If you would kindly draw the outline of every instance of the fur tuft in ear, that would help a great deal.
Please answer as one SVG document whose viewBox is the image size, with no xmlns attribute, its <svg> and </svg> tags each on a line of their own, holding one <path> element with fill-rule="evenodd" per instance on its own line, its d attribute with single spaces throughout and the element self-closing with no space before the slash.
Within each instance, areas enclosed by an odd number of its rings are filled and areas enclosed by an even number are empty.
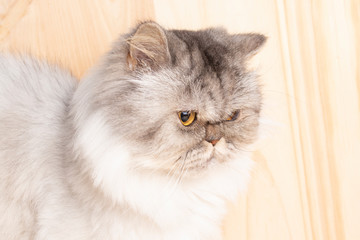
<svg viewBox="0 0 360 240">
<path fill-rule="evenodd" d="M 170 56 L 167 39 L 164 30 L 157 24 L 153 22 L 147 22 L 138 26 L 138 27 L 134 35 L 127 40 L 127 42 L 129 45 L 129 51 L 127 60 L 129 68 L 132 70 L 134 70 L 139 67 L 150 67 L 151 69 L 155 69 L 165 64 L 170 61 Z"/>
<path fill-rule="evenodd" d="M 233 36 L 235 40 L 238 44 L 237 49 L 243 57 L 243 58 L 247 58 L 251 57 L 257 53 L 259 49 L 263 46 L 267 39 L 267 37 L 261 34 L 251 33 L 247 33 L 249 34 L 241 34 L 233 35 Z"/>
</svg>

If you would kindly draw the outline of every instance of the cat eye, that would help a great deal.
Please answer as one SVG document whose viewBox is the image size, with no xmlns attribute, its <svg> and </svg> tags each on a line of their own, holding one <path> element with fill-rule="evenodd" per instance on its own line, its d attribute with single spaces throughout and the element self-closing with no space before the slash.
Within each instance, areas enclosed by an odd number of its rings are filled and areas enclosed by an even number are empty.
<svg viewBox="0 0 360 240">
<path fill-rule="evenodd" d="M 193 111 L 182 111 L 178 113 L 179 118 L 181 122 L 184 126 L 188 126 L 193 123 L 196 119 L 196 113 Z"/>
<path fill-rule="evenodd" d="M 241 110 L 237 110 L 233 112 L 232 113 L 226 120 L 227 121 L 233 121 L 237 119 L 239 115 L 240 111 Z"/>
</svg>

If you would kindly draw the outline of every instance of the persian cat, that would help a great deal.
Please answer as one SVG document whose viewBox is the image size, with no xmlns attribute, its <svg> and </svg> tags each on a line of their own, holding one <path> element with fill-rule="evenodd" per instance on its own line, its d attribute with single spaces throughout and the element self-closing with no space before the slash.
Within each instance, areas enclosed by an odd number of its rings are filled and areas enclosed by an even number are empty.
<svg viewBox="0 0 360 240">
<path fill-rule="evenodd" d="M 221 224 L 227 200 L 233 200 L 246 185 L 252 163 L 248 155 L 248 148 L 256 140 L 261 106 L 261 95 L 256 74 L 246 68 L 246 63 L 263 45 L 266 38 L 260 34 L 228 34 L 223 28 L 212 28 L 200 31 L 166 30 L 153 21 L 140 24 L 130 33 L 122 36 L 114 43 L 112 48 L 92 70 L 79 82 L 66 71 L 29 57 L 19 57 L 3 54 L 0 57 L 0 237 L 5 240 L 33 239 L 38 240 L 152 240 L 217 240 L 222 239 Z"/>
</svg>

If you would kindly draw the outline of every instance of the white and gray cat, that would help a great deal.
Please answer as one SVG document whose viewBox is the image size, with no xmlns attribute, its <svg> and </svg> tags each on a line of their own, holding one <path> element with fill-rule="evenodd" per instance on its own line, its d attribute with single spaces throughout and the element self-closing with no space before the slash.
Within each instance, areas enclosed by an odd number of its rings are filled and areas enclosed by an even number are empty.
<svg viewBox="0 0 360 240">
<path fill-rule="evenodd" d="M 28 57 L 0 56 L 0 238 L 4 240 L 32 239 L 37 240 L 143 240 L 159 239 L 170 240 L 221 240 L 221 222 L 224 215 L 226 202 L 235 198 L 240 190 L 245 188 L 252 162 L 249 158 L 247 148 L 256 140 L 261 106 L 261 95 L 256 74 L 246 69 L 246 62 L 265 43 L 265 36 L 258 34 L 244 34 L 230 35 L 223 29 L 216 28 L 199 31 L 166 30 L 154 22 L 141 23 L 132 33 L 121 36 L 110 51 L 102 60 L 80 83 L 66 71 Z"/>
</svg>

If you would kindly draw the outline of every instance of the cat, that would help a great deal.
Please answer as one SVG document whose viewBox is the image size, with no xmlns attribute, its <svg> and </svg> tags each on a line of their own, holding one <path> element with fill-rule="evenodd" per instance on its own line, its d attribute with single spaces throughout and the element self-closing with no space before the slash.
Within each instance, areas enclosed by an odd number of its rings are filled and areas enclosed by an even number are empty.
<svg viewBox="0 0 360 240">
<path fill-rule="evenodd" d="M 167 30 L 153 21 L 141 23 L 129 33 L 121 36 L 113 45 L 111 49 L 89 73 L 79 82 L 68 71 L 28 56 L 0 54 L 0 237 L 5 240 L 33 239 L 38 240 L 116 240 L 168 239 L 175 240 L 222 240 L 221 222 L 225 214 L 227 201 L 236 199 L 238 193 L 246 188 L 253 162 L 250 158 L 248 149 L 257 139 L 262 98 L 257 75 L 246 68 L 246 63 L 265 43 L 267 37 L 255 33 L 230 35 L 224 28 L 211 28 L 197 31 Z"/>
</svg>

